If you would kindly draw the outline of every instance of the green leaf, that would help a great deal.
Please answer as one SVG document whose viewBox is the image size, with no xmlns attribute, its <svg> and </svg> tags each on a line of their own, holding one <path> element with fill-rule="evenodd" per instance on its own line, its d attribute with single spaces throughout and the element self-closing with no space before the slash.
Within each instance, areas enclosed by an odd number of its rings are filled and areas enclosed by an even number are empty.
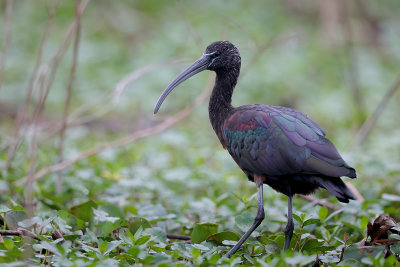
<svg viewBox="0 0 400 267">
<path fill-rule="evenodd" d="M 152 226 L 145 218 L 139 217 L 133 217 L 128 220 L 128 228 L 131 233 L 136 233 L 137 230 L 141 227 L 144 229 L 149 228 L 153 227 Z"/>
<path fill-rule="evenodd" d="M 323 242 L 321 242 L 315 239 L 308 239 L 302 248 L 302 251 L 304 251 L 312 253 L 316 253 L 321 251 L 324 250 L 324 247 L 321 246 L 325 243 Z"/>
<path fill-rule="evenodd" d="M 209 236 L 214 234 L 217 233 L 218 228 L 218 224 L 212 223 L 204 223 L 200 224 L 196 224 L 192 232 L 191 239 L 191 243 L 193 244 L 200 243 L 206 240 Z"/>
<path fill-rule="evenodd" d="M 361 228 L 360 228 L 357 226 L 348 222 L 344 221 L 342 223 L 347 226 L 359 232 L 362 232 Z"/>
<path fill-rule="evenodd" d="M 209 241 L 215 241 L 217 244 L 222 245 L 222 242 L 225 240 L 230 240 L 237 241 L 239 240 L 241 236 L 237 233 L 233 231 L 224 231 L 208 236 L 206 240 Z"/>
<path fill-rule="evenodd" d="M 83 203 L 72 207 L 69 209 L 69 213 L 82 220 L 87 222 L 91 223 L 93 219 L 93 208 L 97 208 L 97 204 L 94 201 L 90 200 L 88 201 Z"/>
<path fill-rule="evenodd" d="M 144 236 L 143 236 L 137 239 L 135 243 L 135 245 L 141 245 L 145 243 L 149 240 L 150 240 L 151 236 L 152 235 L 146 235 Z"/>
<path fill-rule="evenodd" d="M 18 222 L 24 221 L 27 218 L 26 213 L 25 211 L 12 211 L 7 213 L 7 225 L 8 229 L 15 229 L 19 227 Z"/>
<path fill-rule="evenodd" d="M 131 246 L 132 246 L 134 241 L 132 240 L 133 236 L 130 232 L 129 230 L 124 230 L 126 231 L 120 231 L 119 236 L 123 242 L 124 241 L 127 244 Z M 129 235 L 128 233 L 129 231 Z M 131 237 L 132 235 L 132 239 Z"/>
<path fill-rule="evenodd" d="M 79 230 L 83 230 L 85 227 L 85 222 L 82 220 L 77 218 L 65 210 L 59 210 L 57 214 L 59 215 L 57 216 L 64 220 L 67 224 Z"/>
<path fill-rule="evenodd" d="M 100 244 L 99 244 L 98 248 L 101 254 L 104 254 L 108 247 L 108 242 L 106 241 L 104 241 Z"/>
<path fill-rule="evenodd" d="M 253 224 L 254 220 L 254 214 L 250 214 L 252 213 L 246 211 L 239 215 L 235 217 L 235 221 L 238 226 L 244 228 L 248 228 Z"/>
<path fill-rule="evenodd" d="M 193 248 L 192 253 L 192 255 L 194 259 L 198 259 L 201 255 L 201 253 L 199 249 L 197 248 Z"/>
<path fill-rule="evenodd" d="M 152 229 L 152 234 L 156 239 L 157 240 L 161 242 L 166 242 L 167 238 L 167 236 L 165 232 L 161 229 L 157 227 L 156 227 Z"/>
<path fill-rule="evenodd" d="M 123 212 L 121 208 L 115 204 L 107 203 L 103 205 L 102 204 L 101 209 L 108 213 L 109 216 L 112 217 L 116 217 L 123 218 L 125 217 Z"/>
<path fill-rule="evenodd" d="M 311 218 L 313 219 L 309 219 L 305 221 L 304 222 L 303 224 L 304 226 L 313 224 L 317 224 L 321 221 L 319 219 Z"/>
<path fill-rule="evenodd" d="M 361 262 L 361 259 L 370 255 L 374 257 L 380 253 L 382 253 L 386 250 L 384 245 L 377 246 L 359 247 L 355 244 L 350 246 L 346 248 L 343 255 L 343 259 L 356 259 Z"/>
<path fill-rule="evenodd" d="M 11 240 L 7 239 L 4 239 L 4 247 L 8 250 L 10 250 L 14 248 L 14 244 Z"/>
<path fill-rule="evenodd" d="M 297 214 L 293 213 L 293 218 L 300 223 L 304 222 L 303 221 Z"/>
<path fill-rule="evenodd" d="M 43 247 L 44 248 L 49 251 L 59 256 L 61 256 L 61 254 L 56 245 L 56 244 L 44 241 L 42 241 L 41 244 Z"/>
<path fill-rule="evenodd" d="M 113 223 L 111 222 L 107 222 L 103 225 L 102 225 L 101 229 L 101 233 L 103 236 L 107 236 L 108 235 L 115 230 L 122 227 L 128 227 L 128 223 L 127 221 L 123 219 L 119 219 Z"/>
<path fill-rule="evenodd" d="M 123 241 L 118 240 L 120 241 L 112 241 L 108 243 L 108 245 L 107 249 L 104 254 L 107 255 L 119 246 L 122 242 Z"/>
<path fill-rule="evenodd" d="M 0 213 L 7 213 L 8 212 L 13 210 L 9 208 L 4 205 L 0 205 Z"/>
<path fill-rule="evenodd" d="M 318 213 L 319 217 L 322 220 L 320 221 L 324 221 L 325 219 L 328 215 L 328 208 L 325 206 L 321 206 Z"/>
</svg>

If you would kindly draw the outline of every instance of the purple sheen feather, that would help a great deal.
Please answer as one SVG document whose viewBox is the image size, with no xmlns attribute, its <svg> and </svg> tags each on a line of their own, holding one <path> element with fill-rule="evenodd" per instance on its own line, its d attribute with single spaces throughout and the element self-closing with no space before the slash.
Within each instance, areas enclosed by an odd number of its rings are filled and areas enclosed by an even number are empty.
<svg viewBox="0 0 400 267">
<path fill-rule="evenodd" d="M 276 122 L 279 126 L 288 131 L 293 132 L 296 130 L 295 123 L 288 120 L 282 116 L 280 115 L 273 117 L 275 122 Z"/>
<path fill-rule="evenodd" d="M 307 147 L 309 147 L 312 151 L 313 153 L 317 153 L 327 158 L 332 159 L 341 159 L 341 157 L 337 150 L 334 146 L 328 139 L 324 138 L 323 139 L 325 142 L 322 144 L 320 144 L 316 142 L 307 142 Z"/>
<path fill-rule="evenodd" d="M 350 171 L 345 167 L 340 167 L 332 165 L 313 156 L 311 156 L 311 157 L 307 159 L 307 166 L 313 170 L 317 173 L 319 172 L 320 173 L 327 176 L 334 177 L 339 177 L 347 175 Z"/>
<path fill-rule="evenodd" d="M 261 126 L 265 128 L 269 128 L 271 124 L 272 119 L 271 118 L 271 117 L 266 114 L 267 115 L 260 117 L 262 116 L 255 116 L 255 119 L 260 125 Z"/>
<path fill-rule="evenodd" d="M 285 131 L 286 136 L 297 145 L 299 146 L 303 146 L 306 145 L 307 142 L 306 139 L 305 139 L 296 132 L 291 132 Z"/>
<path fill-rule="evenodd" d="M 250 154 L 252 158 L 252 159 L 257 160 L 258 156 L 258 151 L 254 149 L 252 149 L 250 150 Z"/>
<path fill-rule="evenodd" d="M 314 130 L 299 120 L 296 120 L 296 125 L 295 123 L 296 131 L 296 132 L 306 139 L 311 141 L 315 141 L 318 139 L 318 135 L 314 132 Z"/>
</svg>

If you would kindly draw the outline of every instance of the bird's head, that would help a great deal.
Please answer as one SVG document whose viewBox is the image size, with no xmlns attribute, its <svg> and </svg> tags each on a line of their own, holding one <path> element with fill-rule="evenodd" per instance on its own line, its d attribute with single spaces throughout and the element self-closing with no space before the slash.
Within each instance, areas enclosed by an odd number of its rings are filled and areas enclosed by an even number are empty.
<svg viewBox="0 0 400 267">
<path fill-rule="evenodd" d="M 181 83 L 189 78 L 194 75 L 204 70 L 209 70 L 214 71 L 218 73 L 228 71 L 234 68 L 238 68 L 240 71 L 241 59 L 238 49 L 232 44 L 228 41 L 218 41 L 209 45 L 206 49 L 202 56 L 195 62 L 175 78 L 167 87 L 163 92 L 159 98 L 156 104 L 154 109 L 154 113 L 157 113 L 163 102 L 170 92 Z"/>
</svg>

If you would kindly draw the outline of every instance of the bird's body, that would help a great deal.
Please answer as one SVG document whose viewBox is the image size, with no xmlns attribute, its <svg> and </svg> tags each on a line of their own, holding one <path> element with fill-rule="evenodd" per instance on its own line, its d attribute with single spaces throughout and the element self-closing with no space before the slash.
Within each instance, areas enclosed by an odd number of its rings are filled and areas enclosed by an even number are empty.
<svg viewBox="0 0 400 267">
<path fill-rule="evenodd" d="M 266 184 L 289 197 L 288 222 L 285 232 L 285 243 L 284 248 L 288 250 L 293 232 L 292 205 L 292 197 L 296 194 L 309 194 L 320 188 L 325 188 L 333 194 L 343 203 L 355 198 L 340 178 L 341 176 L 356 177 L 356 171 L 346 164 L 332 143 L 325 137 L 325 133 L 318 124 L 306 115 L 298 111 L 286 107 L 263 105 L 248 105 L 237 107 L 231 106 L 231 98 L 240 72 L 241 60 L 239 52 L 235 46 L 227 41 L 219 41 L 208 46 L 202 57 L 183 72 L 166 88 L 160 97 L 155 108 L 156 113 L 168 94 L 179 84 L 200 71 L 208 69 L 216 72 L 216 82 L 209 103 L 209 113 L 210 121 L 223 147 L 228 150 L 231 156 L 251 181 L 256 182 L 258 193 L 258 209 L 254 224 L 227 254 L 229 256 L 236 252 L 241 245 L 258 226 L 264 218 L 262 195 L 262 185 Z"/>
<path fill-rule="evenodd" d="M 256 105 L 247 105 L 232 109 L 232 112 L 224 122 L 223 129 L 223 145 L 229 152 L 242 170 L 246 173 L 251 181 L 255 175 L 264 176 L 267 184 L 279 192 L 289 196 L 296 194 L 309 194 L 319 187 L 323 187 L 330 191 L 342 202 L 346 202 L 353 196 L 348 191 L 339 177 L 344 176 L 355 177 L 355 171 L 345 163 L 331 142 L 326 138 L 323 130 L 311 119 L 306 115 L 295 110 L 278 106 Z M 336 190 L 337 186 L 342 190 Z"/>
</svg>

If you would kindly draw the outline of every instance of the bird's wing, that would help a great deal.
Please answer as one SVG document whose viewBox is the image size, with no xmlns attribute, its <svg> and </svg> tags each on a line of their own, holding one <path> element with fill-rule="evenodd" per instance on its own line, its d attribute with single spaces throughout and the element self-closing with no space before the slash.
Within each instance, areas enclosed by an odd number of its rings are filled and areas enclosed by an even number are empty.
<svg viewBox="0 0 400 267">
<path fill-rule="evenodd" d="M 355 170 L 347 165 L 331 142 L 326 138 L 323 130 L 307 115 L 289 108 L 261 105 L 252 105 L 238 108 L 226 119 L 223 128 L 225 146 L 240 167 L 246 172 L 256 174 L 262 174 L 270 176 L 278 176 L 292 174 L 298 174 L 323 175 L 333 177 L 347 176 L 356 177 Z"/>
</svg>

